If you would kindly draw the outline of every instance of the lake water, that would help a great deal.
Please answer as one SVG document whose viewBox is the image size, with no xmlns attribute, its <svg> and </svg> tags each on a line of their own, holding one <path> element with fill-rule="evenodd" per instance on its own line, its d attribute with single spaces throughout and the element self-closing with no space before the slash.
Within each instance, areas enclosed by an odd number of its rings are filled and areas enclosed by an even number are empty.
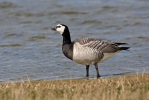
<svg viewBox="0 0 149 100">
<path fill-rule="evenodd" d="M 89 37 L 100 39 L 111 42 L 127 42 L 131 48 L 129 51 L 123 51 L 112 58 L 108 60 L 98 64 L 100 73 L 102 77 L 111 77 L 119 75 L 124 75 L 138 73 L 149 73 L 149 0 L 92 0 L 77 0 L 79 1 L 71 0 L 8 0 L 0 0 L 0 81 L 6 82 L 7 81 L 11 81 L 28 80 L 26 79 L 35 80 L 51 80 L 72 79 L 85 78 L 86 70 L 84 65 L 77 64 L 73 62 L 68 59 L 63 55 L 61 50 L 62 40 L 62 36 L 59 34 L 50 30 L 53 27 L 60 23 L 68 25 L 71 33 L 72 40 L 75 40 L 76 38 Z M 96 71 L 93 65 L 90 68 L 90 77 L 95 79 L 96 75 Z"/>
</svg>

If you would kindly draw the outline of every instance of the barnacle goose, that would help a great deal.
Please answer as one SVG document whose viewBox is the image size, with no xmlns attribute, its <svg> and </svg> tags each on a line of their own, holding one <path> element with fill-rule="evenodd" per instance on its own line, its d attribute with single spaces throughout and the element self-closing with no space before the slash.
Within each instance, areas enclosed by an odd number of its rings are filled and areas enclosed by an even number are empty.
<svg viewBox="0 0 149 100">
<path fill-rule="evenodd" d="M 128 43 L 109 43 L 99 40 L 92 38 L 86 38 L 78 39 L 72 42 L 71 39 L 69 30 L 67 26 L 63 24 L 58 24 L 57 26 L 51 29 L 52 30 L 59 32 L 63 37 L 63 41 L 62 48 L 63 53 L 66 57 L 75 62 L 81 64 L 86 65 L 86 77 L 89 77 L 89 67 L 92 63 L 95 67 L 97 72 L 97 78 L 101 77 L 99 73 L 98 67 L 98 63 L 107 59 L 113 56 L 117 53 L 123 50 L 126 50 L 130 48 L 131 47 L 120 47 L 120 45 L 124 45 Z"/>
</svg>

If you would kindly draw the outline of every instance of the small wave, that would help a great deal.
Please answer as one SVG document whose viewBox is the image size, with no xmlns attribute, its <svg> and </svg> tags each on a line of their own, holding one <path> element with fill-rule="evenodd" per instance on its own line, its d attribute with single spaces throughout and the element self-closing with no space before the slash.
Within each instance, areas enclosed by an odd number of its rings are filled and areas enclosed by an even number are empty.
<svg viewBox="0 0 149 100">
<path fill-rule="evenodd" d="M 21 44 L 15 43 L 13 44 L 8 44 L 0 45 L 0 47 L 14 47 L 23 46 Z"/>
<path fill-rule="evenodd" d="M 1 9 L 10 8 L 15 8 L 19 6 L 15 4 L 10 2 L 2 1 L 4 2 L 0 2 L 0 7 Z"/>
<path fill-rule="evenodd" d="M 47 37 L 43 35 L 38 35 L 40 36 L 34 36 L 29 38 L 29 41 L 34 41 L 43 39 L 47 39 Z"/>
</svg>

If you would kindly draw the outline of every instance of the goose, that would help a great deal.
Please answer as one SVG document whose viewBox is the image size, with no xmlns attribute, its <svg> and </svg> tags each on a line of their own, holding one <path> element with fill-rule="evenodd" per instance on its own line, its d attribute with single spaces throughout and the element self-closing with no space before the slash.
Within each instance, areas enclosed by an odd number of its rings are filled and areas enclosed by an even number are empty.
<svg viewBox="0 0 149 100">
<path fill-rule="evenodd" d="M 89 77 L 89 66 L 93 64 L 95 67 L 97 74 L 97 78 L 101 77 L 99 73 L 98 67 L 98 63 L 108 59 L 109 58 L 110 58 L 116 54 L 123 50 L 127 50 L 131 47 L 122 47 L 119 45 L 125 45 L 128 43 L 112 43 L 104 42 L 104 41 L 92 38 L 86 38 L 76 39 L 76 40 L 72 42 L 71 39 L 69 29 L 66 25 L 62 24 L 59 24 L 55 26 L 57 27 L 51 28 L 51 30 L 59 32 L 62 36 L 63 37 L 62 50 L 63 53 L 66 57 L 75 62 L 86 66 L 86 77 Z"/>
</svg>

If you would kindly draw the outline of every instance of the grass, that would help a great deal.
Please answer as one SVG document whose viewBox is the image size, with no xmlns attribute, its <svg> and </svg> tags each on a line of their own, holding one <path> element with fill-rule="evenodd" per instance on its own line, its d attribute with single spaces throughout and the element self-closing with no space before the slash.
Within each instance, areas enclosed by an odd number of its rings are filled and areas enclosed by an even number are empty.
<svg viewBox="0 0 149 100">
<path fill-rule="evenodd" d="M 138 75 L 122 76 L 111 78 L 105 78 L 90 80 L 84 79 L 72 80 L 68 80 L 48 81 L 33 81 L 21 82 L 15 83 L 17 82 L 5 83 L 1 83 L 0 86 L 0 100 L 149 100 L 149 74 L 140 74 Z"/>
</svg>

